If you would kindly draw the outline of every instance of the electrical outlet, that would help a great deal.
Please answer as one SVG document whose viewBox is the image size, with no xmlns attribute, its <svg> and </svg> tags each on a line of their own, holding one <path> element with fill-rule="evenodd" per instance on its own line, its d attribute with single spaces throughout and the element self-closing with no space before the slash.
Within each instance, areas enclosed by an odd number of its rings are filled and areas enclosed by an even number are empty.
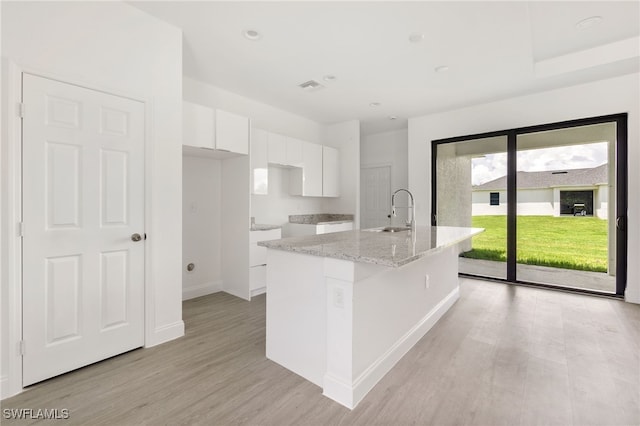
<svg viewBox="0 0 640 426">
<path fill-rule="evenodd" d="M 426 274 L 425 277 L 425 289 L 429 289 L 430 287 L 430 278 L 428 274 Z"/>
</svg>

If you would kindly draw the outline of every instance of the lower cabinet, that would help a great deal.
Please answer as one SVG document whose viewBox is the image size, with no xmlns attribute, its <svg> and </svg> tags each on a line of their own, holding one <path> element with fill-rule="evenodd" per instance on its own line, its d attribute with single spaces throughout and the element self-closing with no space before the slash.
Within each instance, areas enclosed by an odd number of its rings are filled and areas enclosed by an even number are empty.
<svg viewBox="0 0 640 426">
<path fill-rule="evenodd" d="M 348 231 L 353 230 L 353 221 L 348 221 L 346 222 L 340 222 L 334 223 L 328 222 L 317 224 L 310 224 L 288 223 L 286 225 L 286 237 L 292 237 L 323 234 L 337 232 Z"/>
<path fill-rule="evenodd" d="M 274 229 L 270 230 L 255 230 L 250 232 L 250 272 L 249 276 L 250 282 L 250 292 L 252 297 L 266 292 L 266 256 L 267 248 L 256 245 L 260 241 L 267 241 L 281 238 L 281 229 Z"/>
</svg>

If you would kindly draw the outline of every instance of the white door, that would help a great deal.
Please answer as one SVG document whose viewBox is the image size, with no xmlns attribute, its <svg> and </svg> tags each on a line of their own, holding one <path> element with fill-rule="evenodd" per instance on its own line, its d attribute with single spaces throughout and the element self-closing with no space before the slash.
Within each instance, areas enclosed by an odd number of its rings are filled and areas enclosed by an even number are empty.
<svg viewBox="0 0 640 426">
<path fill-rule="evenodd" d="M 23 124 L 23 334 L 24 345 L 23 386 L 29 385 L 143 345 L 144 310 L 144 103 L 31 75 L 23 74 L 24 119 Z"/>
<path fill-rule="evenodd" d="M 391 197 L 390 166 L 384 166 L 380 167 L 367 167 L 361 169 L 362 213 L 362 229 L 385 226 L 389 225 L 390 220 L 387 216 L 391 213 Z"/>
</svg>

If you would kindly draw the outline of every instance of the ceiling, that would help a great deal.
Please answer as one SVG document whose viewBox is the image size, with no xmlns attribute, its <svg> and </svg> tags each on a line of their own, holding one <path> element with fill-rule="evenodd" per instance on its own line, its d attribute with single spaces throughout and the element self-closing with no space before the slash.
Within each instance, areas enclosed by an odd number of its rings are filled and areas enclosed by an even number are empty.
<svg viewBox="0 0 640 426">
<path fill-rule="evenodd" d="M 343 2 L 143 1 L 132 5 L 182 29 L 184 34 L 183 65 L 186 76 L 300 115 L 321 123 L 332 123 L 355 119 L 361 120 L 363 135 L 406 127 L 407 118 L 640 71 L 640 2 L 591 1 L 587 2 L 486 2 L 482 1 L 462 2 Z M 309 92 L 297 86 L 311 79 L 319 81 L 326 88 Z M 602 16 L 602 21 L 582 30 L 575 25 L 590 16 Z M 261 40 L 248 40 L 242 33 L 247 30 L 259 31 Z M 574 53 L 590 49 L 594 51 L 573 62 Z M 408 40 L 412 34 L 425 36 L 418 43 Z M 435 72 L 440 66 L 448 66 L 447 72 Z M 334 81 L 322 80 L 327 75 L 336 76 Z M 545 73 L 536 72 L 544 66 Z"/>
</svg>

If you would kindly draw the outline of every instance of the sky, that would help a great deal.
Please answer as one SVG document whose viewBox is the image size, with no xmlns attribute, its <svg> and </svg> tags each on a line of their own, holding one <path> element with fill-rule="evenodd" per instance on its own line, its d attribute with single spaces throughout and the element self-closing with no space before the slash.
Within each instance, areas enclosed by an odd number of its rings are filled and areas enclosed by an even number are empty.
<svg viewBox="0 0 640 426">
<path fill-rule="evenodd" d="M 597 143 L 518 151 L 517 158 L 517 171 L 540 171 L 565 170 L 595 167 L 608 162 L 607 142 Z M 506 153 L 488 154 L 483 157 L 472 159 L 472 185 L 479 185 L 503 176 L 507 175 L 507 157 Z"/>
</svg>

